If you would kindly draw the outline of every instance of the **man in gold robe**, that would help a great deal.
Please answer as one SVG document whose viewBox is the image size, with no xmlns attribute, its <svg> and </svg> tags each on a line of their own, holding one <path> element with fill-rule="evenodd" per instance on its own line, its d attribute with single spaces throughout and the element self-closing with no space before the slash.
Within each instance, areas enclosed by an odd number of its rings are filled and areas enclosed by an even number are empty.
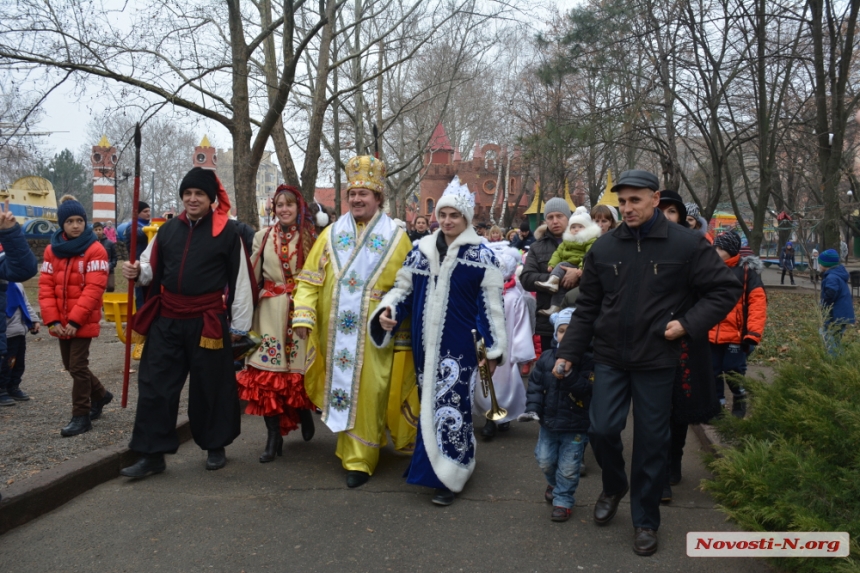
<svg viewBox="0 0 860 573">
<path fill-rule="evenodd" d="M 351 158 L 346 164 L 349 212 L 321 232 L 297 278 L 293 327 L 300 338 L 309 337 L 309 356 L 317 355 L 305 376 L 306 391 L 311 400 L 323 410 L 322 420 L 338 437 L 337 454 L 347 472 L 347 487 L 357 487 L 367 482 L 378 462 L 380 449 L 385 443 L 386 416 L 392 384 L 393 348 L 381 349 L 365 343 L 367 321 L 387 291 L 392 288 L 397 274 L 412 246 L 406 233 L 383 211 L 385 171 L 383 162 L 369 155 Z M 396 432 L 415 430 L 408 425 L 399 424 L 390 428 L 396 445 L 405 442 Z M 394 381 L 396 396 L 401 394 L 402 378 Z"/>
</svg>

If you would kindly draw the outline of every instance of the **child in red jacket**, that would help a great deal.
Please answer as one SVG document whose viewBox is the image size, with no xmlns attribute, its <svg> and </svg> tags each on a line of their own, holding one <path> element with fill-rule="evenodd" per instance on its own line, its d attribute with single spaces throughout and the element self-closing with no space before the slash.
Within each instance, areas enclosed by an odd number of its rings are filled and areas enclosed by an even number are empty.
<svg viewBox="0 0 860 573">
<path fill-rule="evenodd" d="M 46 248 L 39 281 L 39 302 L 44 323 L 48 326 L 51 335 L 58 337 L 63 364 L 73 379 L 72 398 L 73 402 L 72 421 L 60 431 L 63 437 L 74 436 L 91 430 L 91 421 L 100 417 L 103 407 L 114 398 L 88 368 L 90 340 L 99 335 L 102 299 L 107 284 L 109 264 L 106 252 L 87 223 L 87 215 L 82 205 L 71 196 L 67 195 L 61 199 L 57 212 L 60 229 L 51 237 L 51 244 Z"/>
</svg>

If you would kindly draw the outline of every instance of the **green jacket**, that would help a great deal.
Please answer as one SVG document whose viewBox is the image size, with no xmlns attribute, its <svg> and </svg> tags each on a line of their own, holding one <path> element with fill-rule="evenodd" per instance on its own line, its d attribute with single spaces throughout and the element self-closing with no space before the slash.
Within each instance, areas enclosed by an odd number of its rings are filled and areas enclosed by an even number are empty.
<svg viewBox="0 0 860 573">
<path fill-rule="evenodd" d="M 579 268 L 582 266 L 582 262 L 587 252 L 598 238 L 594 237 L 584 242 L 577 242 L 565 240 L 558 247 L 552 256 L 548 264 L 555 268 L 560 262 L 567 262 Z"/>
</svg>

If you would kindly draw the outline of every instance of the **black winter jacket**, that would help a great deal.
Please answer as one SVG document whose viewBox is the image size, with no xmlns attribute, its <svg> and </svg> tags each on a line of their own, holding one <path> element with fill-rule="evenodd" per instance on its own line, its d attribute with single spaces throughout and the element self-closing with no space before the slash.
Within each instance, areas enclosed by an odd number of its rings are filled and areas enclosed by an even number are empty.
<svg viewBox="0 0 860 573">
<path fill-rule="evenodd" d="M 553 294 L 535 286 L 535 282 L 547 281 L 550 275 L 547 269 L 550 260 L 559 244 L 546 227 L 542 226 L 535 231 L 536 240 L 531 244 L 519 279 L 525 290 L 536 293 L 537 310 L 541 310 L 550 308 Z M 543 336 L 553 336 L 554 330 L 548 317 L 538 313 L 535 328 L 535 334 Z"/>
<path fill-rule="evenodd" d="M 589 410 L 592 392 L 594 364 L 591 353 L 584 354 L 577 365 L 568 376 L 560 380 L 553 375 L 552 371 L 556 358 L 554 349 L 543 351 L 529 377 L 526 410 L 539 414 L 541 426 L 551 431 L 587 433 L 590 427 Z"/>
<path fill-rule="evenodd" d="M 109 267 L 109 273 L 114 273 L 115 269 L 117 265 L 117 256 L 115 244 L 106 237 L 105 237 L 99 241 L 104 248 L 106 252 L 108 257 Z"/>
<path fill-rule="evenodd" d="M 680 354 L 680 340 L 668 341 L 664 335 L 667 322 L 678 320 L 692 339 L 706 338 L 708 331 L 728 314 L 740 297 L 742 286 L 702 234 L 669 222 L 658 209 L 657 218 L 648 234 L 640 240 L 625 223 L 596 240 L 584 260 L 580 289 L 571 323 L 558 351 L 558 357 L 575 363 L 593 341 L 594 362 L 628 370 L 645 370 L 677 367 Z"/>
</svg>

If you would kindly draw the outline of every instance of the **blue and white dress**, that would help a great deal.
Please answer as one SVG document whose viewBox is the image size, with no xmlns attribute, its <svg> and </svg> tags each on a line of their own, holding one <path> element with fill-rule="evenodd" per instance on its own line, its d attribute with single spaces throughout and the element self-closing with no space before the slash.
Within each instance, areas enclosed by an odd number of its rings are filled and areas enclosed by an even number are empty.
<svg viewBox="0 0 860 573">
<path fill-rule="evenodd" d="M 417 380 L 420 388 L 421 409 L 419 429 L 414 455 L 406 475 L 408 483 L 460 492 L 475 469 L 475 447 L 472 419 L 472 405 L 477 377 L 477 361 L 471 332 L 474 328 L 486 343 L 488 359 L 496 359 L 503 364 L 507 341 L 503 300 L 503 280 L 499 262 L 491 249 L 482 244 L 480 237 L 469 227 L 449 247 L 446 257 L 441 262 L 436 246 L 437 232 L 421 239 L 407 257 L 392 289 L 385 296 L 369 322 L 370 337 L 376 346 L 383 347 L 390 343 L 395 331 L 386 332 L 381 329 L 377 316 L 386 308 L 392 308 L 399 327 L 407 318 L 411 318 L 411 336 Z"/>
</svg>

